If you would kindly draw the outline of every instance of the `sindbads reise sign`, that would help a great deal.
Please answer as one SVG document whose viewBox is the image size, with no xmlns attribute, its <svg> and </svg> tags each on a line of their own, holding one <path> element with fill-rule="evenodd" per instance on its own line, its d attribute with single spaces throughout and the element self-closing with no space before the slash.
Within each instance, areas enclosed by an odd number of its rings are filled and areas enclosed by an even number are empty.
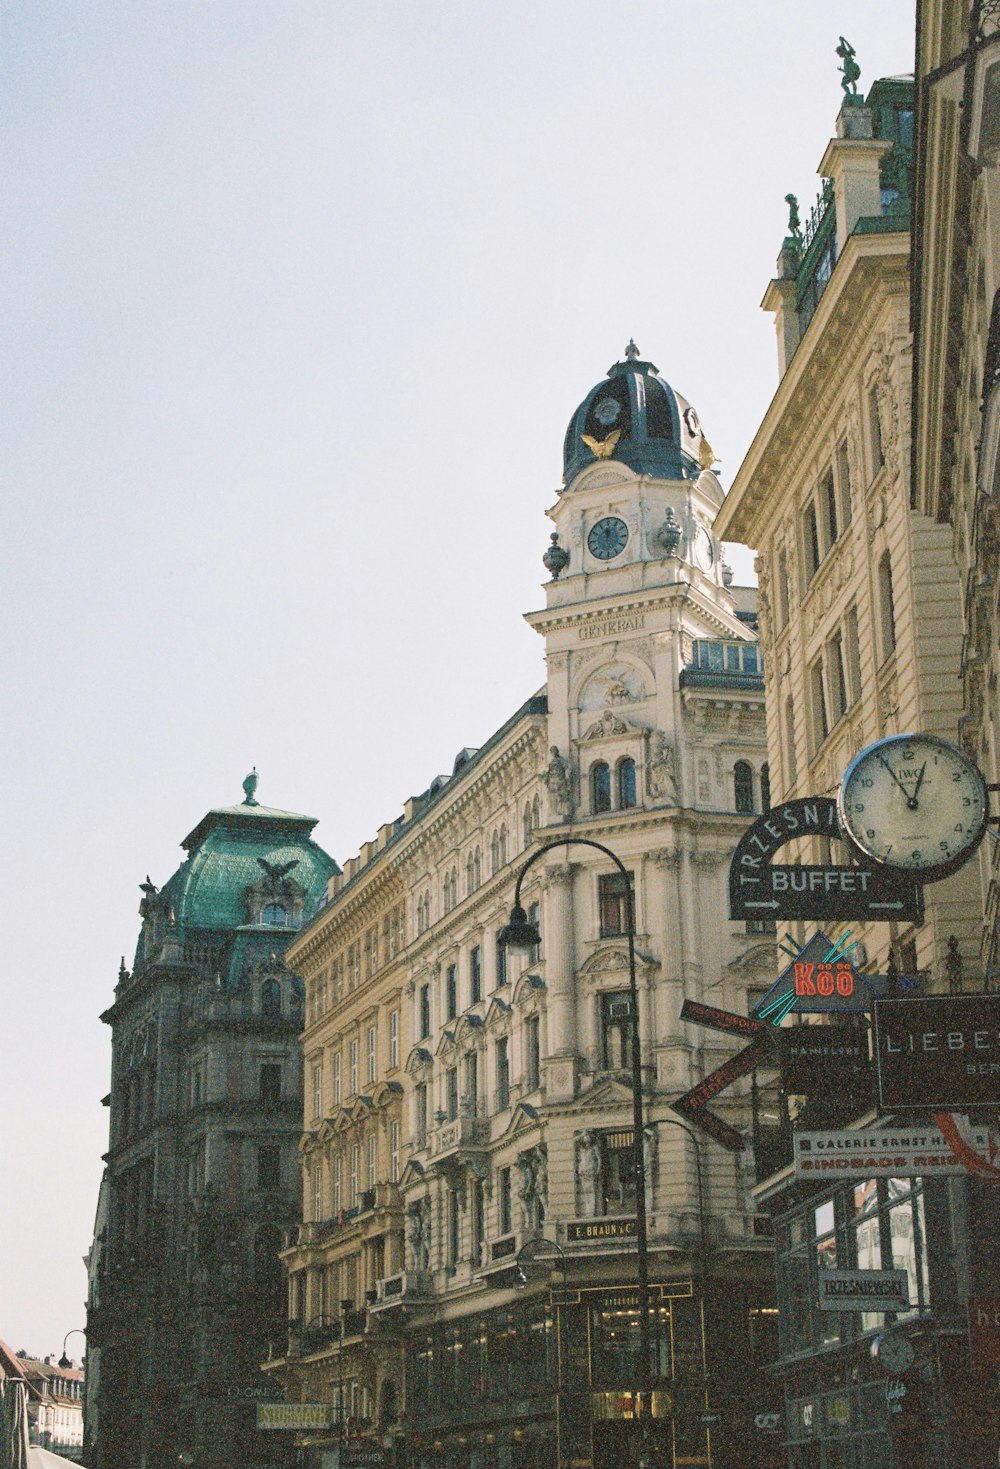
<svg viewBox="0 0 1000 1469">
<path fill-rule="evenodd" d="M 1000 994 L 876 1001 L 874 1008 L 880 1104 L 884 1110 L 925 1109 L 962 1109 L 979 1106 L 996 1106 L 1000 1088 Z"/>
</svg>

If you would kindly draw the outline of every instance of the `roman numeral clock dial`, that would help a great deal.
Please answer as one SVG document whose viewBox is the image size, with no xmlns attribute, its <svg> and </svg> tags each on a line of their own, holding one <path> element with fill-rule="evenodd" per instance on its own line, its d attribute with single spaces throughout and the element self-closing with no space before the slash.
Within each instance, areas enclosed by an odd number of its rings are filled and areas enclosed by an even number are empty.
<svg viewBox="0 0 1000 1469">
<path fill-rule="evenodd" d="M 837 805 L 842 833 L 865 860 L 903 871 L 925 882 L 942 879 L 965 863 L 983 839 L 988 818 L 988 798 L 984 778 L 976 765 L 957 747 L 928 734 L 890 736 L 862 750 L 845 772 Z"/>
</svg>

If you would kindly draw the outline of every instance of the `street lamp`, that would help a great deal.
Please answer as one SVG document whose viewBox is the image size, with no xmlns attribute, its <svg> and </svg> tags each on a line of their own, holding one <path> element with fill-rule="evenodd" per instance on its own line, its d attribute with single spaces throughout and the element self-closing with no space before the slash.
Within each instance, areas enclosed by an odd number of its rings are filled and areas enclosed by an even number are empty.
<svg viewBox="0 0 1000 1469">
<path fill-rule="evenodd" d="M 648 1253 L 645 1162 L 643 1148 L 644 1125 L 637 984 L 636 979 L 634 906 L 630 875 L 616 854 L 599 842 L 581 837 L 566 837 L 547 842 L 531 854 L 518 873 L 509 921 L 498 935 L 498 944 L 520 951 L 531 951 L 541 942 L 538 927 L 529 920 L 520 900 L 522 882 L 529 869 L 542 857 L 555 848 L 573 845 L 586 845 L 599 851 L 612 861 L 624 880 L 628 949 L 631 1022 L 631 1059 L 633 1102 L 633 1159 L 636 1193 L 637 1278 L 640 1339 L 639 1415 L 642 1463 L 647 1463 L 652 1384 L 649 1312 Z"/>
<path fill-rule="evenodd" d="M 86 1337 L 86 1330 L 77 1328 L 68 1332 L 64 1338 L 63 1349 L 62 1355 L 59 1360 L 58 1365 L 61 1369 L 68 1369 L 72 1367 L 73 1363 L 69 1358 L 66 1351 L 66 1346 L 69 1336 L 76 1334 L 82 1334 Z"/>
</svg>

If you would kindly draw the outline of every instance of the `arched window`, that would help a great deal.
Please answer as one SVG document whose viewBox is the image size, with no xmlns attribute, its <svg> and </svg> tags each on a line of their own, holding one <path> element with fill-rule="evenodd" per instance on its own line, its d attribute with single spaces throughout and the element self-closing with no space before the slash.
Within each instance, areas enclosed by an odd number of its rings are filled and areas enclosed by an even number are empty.
<svg viewBox="0 0 1000 1469">
<path fill-rule="evenodd" d="M 500 840 L 498 831 L 494 830 L 491 839 L 491 873 L 494 874 L 498 872 L 500 868 Z"/>
<path fill-rule="evenodd" d="M 523 844 L 526 849 L 530 845 L 532 833 L 532 811 L 530 801 L 525 806 L 523 812 Z"/>
<path fill-rule="evenodd" d="M 482 878 L 482 865 L 481 850 L 477 845 L 474 855 L 474 885 L 477 889 L 481 884 Z"/>
<path fill-rule="evenodd" d="M 611 787 L 610 768 L 606 762 L 600 761 L 592 766 L 590 775 L 592 812 L 597 813 L 611 811 Z"/>
<path fill-rule="evenodd" d="M 473 853 L 470 851 L 466 864 L 466 883 L 467 895 L 471 894 L 475 888 L 475 873 Z"/>
<path fill-rule="evenodd" d="M 618 763 L 616 768 L 618 805 L 621 810 L 635 807 L 637 802 L 636 793 L 636 769 L 634 760 L 630 757 L 624 757 Z"/>
<path fill-rule="evenodd" d="M 752 768 L 747 761 L 739 760 L 734 767 L 735 808 L 738 813 L 752 813 L 754 809 L 753 796 L 753 777 Z"/>
<path fill-rule="evenodd" d="M 261 1013 L 264 1017 L 278 1017 L 281 1013 L 281 988 L 279 982 L 273 978 L 268 978 L 262 984 L 260 993 Z"/>
<path fill-rule="evenodd" d="M 532 807 L 532 829 L 537 830 L 541 824 L 541 810 L 540 797 L 536 794 L 533 800 Z"/>
<path fill-rule="evenodd" d="M 276 926 L 287 926 L 287 912 L 284 906 L 278 903 L 272 903 L 264 906 L 262 917 L 263 923 Z"/>
<path fill-rule="evenodd" d="M 504 823 L 500 826 L 499 837 L 499 863 L 500 867 L 505 866 L 507 861 L 507 831 L 506 824 Z"/>
<path fill-rule="evenodd" d="M 886 551 L 880 560 L 878 567 L 879 615 L 880 623 L 880 649 L 881 661 L 885 661 L 895 649 L 896 641 L 893 584 L 890 553 Z"/>
<path fill-rule="evenodd" d="M 761 801 L 762 811 L 766 813 L 771 809 L 771 796 L 769 774 L 769 766 L 767 762 L 763 762 L 761 769 L 760 777 L 761 785 Z"/>
</svg>

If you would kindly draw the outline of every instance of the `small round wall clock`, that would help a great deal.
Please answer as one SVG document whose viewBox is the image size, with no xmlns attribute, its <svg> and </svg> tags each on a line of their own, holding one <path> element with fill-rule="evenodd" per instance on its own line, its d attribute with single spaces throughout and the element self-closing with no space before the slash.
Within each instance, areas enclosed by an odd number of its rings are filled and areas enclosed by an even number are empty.
<svg viewBox="0 0 1000 1469">
<path fill-rule="evenodd" d="M 905 1373 L 913 1366 L 915 1359 L 915 1349 L 907 1337 L 897 1332 L 880 1333 L 873 1339 L 870 1349 L 872 1357 L 888 1372 L 895 1375 Z"/>
<path fill-rule="evenodd" d="M 591 554 L 598 560 L 606 561 L 616 558 L 625 548 L 628 541 L 628 529 L 626 523 L 617 516 L 609 516 L 597 521 L 591 529 L 587 538 L 587 544 Z"/>
<path fill-rule="evenodd" d="M 977 848 L 985 832 L 989 811 L 985 781 L 977 766 L 958 747 L 927 733 L 886 737 L 861 751 L 845 772 L 837 804 L 842 833 L 865 860 L 905 872 L 923 882 L 937 881 L 961 867 Z"/>
</svg>

